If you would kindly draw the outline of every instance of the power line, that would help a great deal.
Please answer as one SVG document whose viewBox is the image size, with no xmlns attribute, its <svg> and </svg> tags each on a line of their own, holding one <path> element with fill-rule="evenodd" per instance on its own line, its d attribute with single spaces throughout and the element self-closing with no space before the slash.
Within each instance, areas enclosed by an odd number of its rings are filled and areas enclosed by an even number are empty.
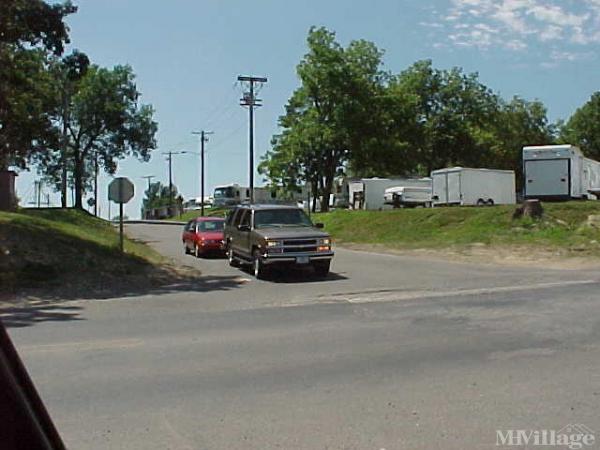
<svg viewBox="0 0 600 450">
<path fill-rule="evenodd" d="M 209 121 L 212 129 L 216 129 L 221 128 L 222 125 L 227 126 L 231 121 L 240 111 L 234 106 L 229 105 L 231 109 L 217 119 Z"/>
<path fill-rule="evenodd" d="M 237 85 L 237 82 L 232 85 L 231 89 L 227 91 L 225 95 L 221 97 L 221 101 L 216 102 L 214 107 L 210 110 L 205 113 L 203 119 L 201 123 L 212 126 L 214 121 L 216 117 L 220 117 L 231 109 L 234 109 L 231 102 L 236 94 L 235 90 Z"/>
<path fill-rule="evenodd" d="M 223 138 L 212 145 L 211 148 L 214 149 L 218 148 L 228 141 L 234 136 L 243 128 L 247 125 L 245 123 L 241 123 L 240 125 L 230 132 L 226 134 Z"/>
</svg>

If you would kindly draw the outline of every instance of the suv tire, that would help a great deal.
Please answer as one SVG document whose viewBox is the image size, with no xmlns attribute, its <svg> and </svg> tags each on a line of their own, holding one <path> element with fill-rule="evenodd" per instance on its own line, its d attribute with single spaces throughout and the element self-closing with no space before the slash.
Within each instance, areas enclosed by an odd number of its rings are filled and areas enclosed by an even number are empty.
<svg viewBox="0 0 600 450">
<path fill-rule="evenodd" d="M 259 250 L 255 249 L 253 253 L 253 257 L 252 270 L 255 278 L 260 279 L 264 279 L 267 271 L 265 266 L 262 261 L 261 255 Z"/>
<path fill-rule="evenodd" d="M 330 268 L 330 261 L 318 261 L 320 262 L 315 262 L 313 266 L 316 275 L 323 278 L 327 276 L 329 274 Z"/>
<path fill-rule="evenodd" d="M 226 253 L 229 265 L 232 267 L 239 267 L 239 264 L 237 260 L 234 255 L 233 250 L 230 244 L 228 244 L 227 247 Z"/>
</svg>

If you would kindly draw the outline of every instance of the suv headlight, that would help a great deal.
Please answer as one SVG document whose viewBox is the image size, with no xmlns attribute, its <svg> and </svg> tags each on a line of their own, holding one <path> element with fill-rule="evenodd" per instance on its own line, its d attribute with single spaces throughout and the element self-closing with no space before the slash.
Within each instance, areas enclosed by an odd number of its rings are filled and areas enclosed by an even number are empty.
<svg viewBox="0 0 600 450">
<path fill-rule="evenodd" d="M 282 245 L 282 241 L 276 240 L 267 240 L 266 243 L 267 248 L 270 248 L 279 247 Z"/>
<path fill-rule="evenodd" d="M 331 239 L 329 238 L 323 238 L 317 240 L 318 245 L 317 250 L 320 252 L 330 251 L 331 249 Z"/>
</svg>

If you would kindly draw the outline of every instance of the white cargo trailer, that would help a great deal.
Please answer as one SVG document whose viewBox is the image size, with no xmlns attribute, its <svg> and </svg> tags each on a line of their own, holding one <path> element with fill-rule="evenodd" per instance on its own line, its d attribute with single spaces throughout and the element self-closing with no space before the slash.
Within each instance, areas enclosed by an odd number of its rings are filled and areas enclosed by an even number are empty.
<svg viewBox="0 0 600 450">
<path fill-rule="evenodd" d="M 358 180 L 350 181 L 348 184 L 350 207 L 354 209 L 366 209 L 371 210 L 388 209 L 393 207 L 390 205 L 386 205 L 384 201 L 384 195 L 387 188 L 400 186 L 411 187 L 431 187 L 431 178 L 398 178 L 394 179 L 384 178 L 364 178 Z"/>
<path fill-rule="evenodd" d="M 600 189 L 600 162 L 585 157 L 578 147 L 571 145 L 550 145 L 546 146 L 527 146 L 523 148 L 524 198 L 555 199 L 583 198 L 592 199 L 597 198 L 588 191 Z"/>
<path fill-rule="evenodd" d="M 433 206 L 450 205 L 475 205 L 516 204 L 516 198 L 515 175 L 514 171 L 476 168 L 453 167 L 432 171 L 433 189 Z"/>
</svg>

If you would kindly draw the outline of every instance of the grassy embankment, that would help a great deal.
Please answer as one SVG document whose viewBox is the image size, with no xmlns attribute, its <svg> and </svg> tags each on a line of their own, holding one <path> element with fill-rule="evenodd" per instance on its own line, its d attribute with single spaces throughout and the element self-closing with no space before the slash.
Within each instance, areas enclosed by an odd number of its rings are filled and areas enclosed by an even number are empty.
<svg viewBox="0 0 600 450">
<path fill-rule="evenodd" d="M 24 209 L 14 213 L 0 212 L 0 291 L 32 287 L 77 286 L 104 287 L 121 281 L 128 276 L 145 275 L 163 262 L 163 258 L 148 246 L 128 239 L 124 241 L 125 254 L 121 255 L 118 246 L 118 231 L 113 226 L 82 211 L 54 209 L 29 210 Z"/>
<path fill-rule="evenodd" d="M 473 245 L 510 248 L 515 246 L 548 250 L 559 250 L 563 253 L 582 255 L 600 255 L 600 229 L 587 224 L 589 215 L 600 215 L 600 202 L 582 201 L 559 203 L 543 203 L 545 213 L 543 219 L 535 221 L 528 218 L 511 220 L 515 206 L 473 207 L 450 207 L 426 209 L 404 209 L 377 211 L 354 211 L 340 210 L 313 216 L 313 220 L 325 223 L 326 228 L 338 243 L 377 244 L 399 249 L 457 249 L 466 248 Z"/>
<path fill-rule="evenodd" d="M 174 221 L 184 221 L 186 222 L 202 215 L 200 210 L 194 210 L 186 212 L 180 216 L 167 219 Z M 225 208 L 205 208 L 205 212 L 204 216 L 219 217 L 225 217 L 229 210 Z"/>
</svg>

